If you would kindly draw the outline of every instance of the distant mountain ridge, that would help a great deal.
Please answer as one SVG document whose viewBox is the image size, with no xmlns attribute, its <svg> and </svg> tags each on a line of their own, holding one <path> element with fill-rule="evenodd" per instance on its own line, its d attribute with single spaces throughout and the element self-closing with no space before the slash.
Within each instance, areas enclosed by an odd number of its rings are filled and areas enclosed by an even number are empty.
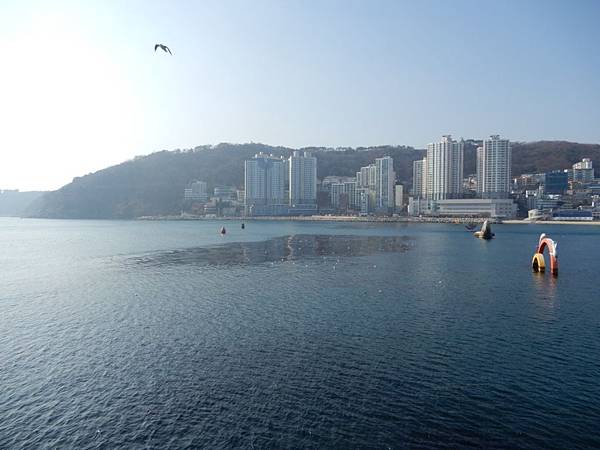
<svg viewBox="0 0 600 450">
<path fill-rule="evenodd" d="M 22 192 L 15 190 L 0 190 L 0 216 L 5 217 L 19 217 L 25 214 L 26 210 L 32 203 L 34 201 L 46 193 L 42 191 L 28 191 Z"/>
<path fill-rule="evenodd" d="M 80 177 L 56 191 L 47 193 L 33 201 L 24 215 L 28 217 L 106 219 L 129 219 L 142 216 L 176 214 L 182 210 L 183 190 L 190 181 L 197 179 L 207 181 L 210 188 L 220 185 L 244 186 L 244 161 L 260 151 L 286 157 L 295 149 L 251 143 L 247 144 L 221 144 L 214 146 L 203 146 L 188 150 L 162 151 L 141 157 Z M 372 162 L 376 157 L 391 156 L 394 160 L 394 166 L 399 181 L 408 185 L 412 182 L 412 162 L 423 157 L 426 151 L 405 146 L 379 146 L 366 148 L 333 150 L 315 147 L 299 149 L 313 151 L 317 158 L 319 179 L 329 175 L 353 176 L 359 168 Z M 528 143 L 513 143 L 512 175 L 568 168 L 585 156 L 600 162 L 600 144 L 582 144 L 563 141 L 541 141 Z M 465 145 L 464 174 L 475 173 L 477 141 L 467 141 Z"/>
</svg>

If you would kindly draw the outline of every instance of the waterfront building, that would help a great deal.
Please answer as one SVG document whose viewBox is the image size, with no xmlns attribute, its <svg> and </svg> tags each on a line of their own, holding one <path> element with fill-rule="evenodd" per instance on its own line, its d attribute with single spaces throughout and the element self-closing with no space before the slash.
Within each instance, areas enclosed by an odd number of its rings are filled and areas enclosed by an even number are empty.
<svg viewBox="0 0 600 450">
<path fill-rule="evenodd" d="M 407 211 L 408 216 L 415 216 L 430 215 L 432 212 L 431 207 L 434 206 L 432 202 L 422 198 L 410 196 L 408 200 Z"/>
<path fill-rule="evenodd" d="M 526 206 L 527 210 L 537 209 L 537 201 L 538 195 L 540 195 L 538 190 L 526 190 L 525 193 L 525 198 Z"/>
<path fill-rule="evenodd" d="M 208 201 L 209 196 L 207 188 L 207 183 L 204 181 L 192 181 L 188 187 L 184 189 L 184 200 L 188 200 L 204 202 Z"/>
<path fill-rule="evenodd" d="M 245 191 L 242 189 L 237 189 L 236 192 L 236 199 L 238 202 L 243 204 L 245 201 Z"/>
<path fill-rule="evenodd" d="M 511 147 L 509 139 L 502 139 L 497 135 L 493 135 L 483 141 L 483 146 L 477 148 L 477 193 L 480 198 L 508 198 L 510 193 L 511 175 Z"/>
<path fill-rule="evenodd" d="M 423 182 L 424 168 L 424 164 L 426 164 L 426 159 L 421 160 L 417 160 L 413 161 L 413 176 L 412 195 L 416 197 L 421 197 L 422 195 L 424 185 Z"/>
<path fill-rule="evenodd" d="M 561 208 L 552 212 L 552 219 L 556 221 L 592 221 L 594 217 L 592 209 L 565 209 Z"/>
<path fill-rule="evenodd" d="M 357 190 L 357 182 L 354 180 L 345 180 L 337 183 L 329 184 L 330 192 L 330 203 L 333 208 L 341 210 L 348 210 L 346 209 L 356 210 L 360 210 L 360 196 Z"/>
<path fill-rule="evenodd" d="M 245 160 L 245 206 L 246 214 L 251 215 L 273 215 L 287 213 L 287 208 L 283 208 L 285 202 L 284 191 L 285 178 L 284 159 L 272 155 L 268 155 L 261 152 L 249 160 Z"/>
<path fill-rule="evenodd" d="M 289 202 L 290 206 L 301 205 L 315 205 L 317 196 L 317 162 L 316 157 L 312 156 L 309 152 L 302 153 L 295 150 L 288 160 L 289 170 Z"/>
<path fill-rule="evenodd" d="M 544 182 L 544 174 L 523 174 L 513 179 L 513 189 L 517 191 L 537 189 L 540 184 Z"/>
<path fill-rule="evenodd" d="M 463 170 L 463 162 L 464 144 L 463 140 L 457 141 L 453 140 L 450 135 L 444 135 L 440 142 L 432 143 L 428 144 L 427 149 L 426 177 L 425 184 L 425 198 L 432 200 L 442 200 L 447 199 L 460 198 L 462 194 Z"/>
<path fill-rule="evenodd" d="M 344 188 L 344 183 L 338 182 L 340 183 L 333 183 L 329 185 L 330 193 L 330 203 L 333 208 L 338 209 L 340 206 L 340 197 L 345 193 Z"/>
<path fill-rule="evenodd" d="M 369 214 L 372 210 L 372 203 L 373 203 L 371 190 L 369 188 L 361 187 L 356 189 L 356 194 L 359 199 L 359 210 L 361 216 L 365 216 Z"/>
<path fill-rule="evenodd" d="M 348 207 L 353 210 L 359 210 L 360 204 L 360 197 L 357 191 L 357 185 L 356 181 L 344 181 L 344 191 L 348 197 Z"/>
<path fill-rule="evenodd" d="M 394 207 L 394 197 L 395 175 L 393 167 L 393 159 L 388 156 L 375 159 L 375 181 L 376 207 L 379 211 L 388 213 L 392 211 Z"/>
<path fill-rule="evenodd" d="M 568 172 L 563 170 L 556 170 L 544 174 L 543 191 L 547 194 L 564 194 L 568 190 L 569 186 L 569 179 Z"/>
<path fill-rule="evenodd" d="M 360 202 L 362 212 L 366 204 L 368 205 L 368 213 L 376 211 L 382 213 L 391 213 L 394 207 L 394 197 L 395 175 L 393 167 L 393 159 L 388 156 L 380 158 L 376 158 L 375 163 L 363 167 L 357 172 L 355 189 L 364 189 L 359 193 L 355 191 L 355 200 L 357 207 Z M 366 195 L 370 198 L 368 201 L 360 198 Z"/>
<path fill-rule="evenodd" d="M 583 158 L 582 161 L 577 163 L 572 166 L 572 181 L 584 184 L 591 184 L 594 180 L 594 170 L 592 160 L 589 158 Z"/>
<path fill-rule="evenodd" d="M 410 196 L 408 200 L 407 212 L 409 216 L 417 216 L 421 215 L 420 207 L 421 203 L 421 199 L 411 196 Z"/>
<path fill-rule="evenodd" d="M 497 218 L 504 218 L 508 219 L 516 217 L 517 211 L 517 204 L 511 199 L 490 199 L 448 199 L 435 201 L 435 214 L 442 216 L 469 217 L 473 216 Z"/>
<path fill-rule="evenodd" d="M 564 204 L 562 197 L 563 196 L 557 195 L 547 194 L 549 195 L 538 195 L 536 202 L 536 208 L 542 210 L 552 210 L 558 208 Z"/>
<path fill-rule="evenodd" d="M 227 200 L 232 200 L 237 198 L 237 191 L 235 187 L 229 186 L 216 186 L 214 189 L 213 197 L 226 201 Z"/>
<path fill-rule="evenodd" d="M 394 194 L 395 199 L 394 203 L 396 212 L 400 212 L 403 210 L 404 206 L 404 186 L 401 184 L 396 184 L 395 189 L 395 196 Z"/>
</svg>

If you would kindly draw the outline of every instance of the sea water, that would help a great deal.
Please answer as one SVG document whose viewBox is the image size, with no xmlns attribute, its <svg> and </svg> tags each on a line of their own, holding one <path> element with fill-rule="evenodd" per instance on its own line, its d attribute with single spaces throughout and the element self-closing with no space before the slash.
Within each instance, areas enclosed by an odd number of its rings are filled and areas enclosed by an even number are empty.
<svg viewBox="0 0 600 450">
<path fill-rule="evenodd" d="M 0 448 L 408 448 L 600 448 L 600 226 L 498 225 L 492 241 L 476 240 L 462 225 L 287 222 L 247 221 L 244 231 L 236 221 L 67 221 L 0 219 Z M 560 276 L 533 274 L 530 265 L 539 235 L 544 231 L 559 243 Z"/>
</svg>

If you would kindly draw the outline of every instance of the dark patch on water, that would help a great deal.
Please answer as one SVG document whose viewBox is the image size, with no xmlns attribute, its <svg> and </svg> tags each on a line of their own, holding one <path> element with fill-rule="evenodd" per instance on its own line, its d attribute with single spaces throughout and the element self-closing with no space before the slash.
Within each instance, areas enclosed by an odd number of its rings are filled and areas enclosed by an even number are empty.
<svg viewBox="0 0 600 450">
<path fill-rule="evenodd" d="M 368 236 L 346 235 L 290 235 L 257 242 L 236 242 L 207 247 L 201 247 L 177 250 L 141 256 L 133 258 L 134 263 L 156 266 L 186 264 L 215 266 L 226 265 L 255 265 L 269 262 L 284 261 L 292 261 L 310 258 L 343 257 L 355 257 L 372 255 L 378 253 L 404 252 L 410 249 L 414 244 L 414 239 L 406 236 Z"/>
</svg>

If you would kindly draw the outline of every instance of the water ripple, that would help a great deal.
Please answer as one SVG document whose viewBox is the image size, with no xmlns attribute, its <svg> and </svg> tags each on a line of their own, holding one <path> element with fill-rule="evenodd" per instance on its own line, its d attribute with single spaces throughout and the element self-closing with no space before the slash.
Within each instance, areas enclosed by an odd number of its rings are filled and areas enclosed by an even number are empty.
<svg viewBox="0 0 600 450">
<path fill-rule="evenodd" d="M 337 262 L 336 258 L 366 256 L 378 253 L 401 252 L 409 250 L 414 244 L 414 239 L 406 236 L 367 236 L 345 235 L 292 235 L 256 242 L 239 242 L 229 243 L 208 247 L 201 247 L 176 250 L 135 257 L 132 259 L 135 264 L 155 266 L 185 264 L 207 265 L 211 266 L 245 264 L 254 265 L 270 262 L 277 262 L 294 261 L 311 258 L 329 258 L 328 261 Z"/>
</svg>

